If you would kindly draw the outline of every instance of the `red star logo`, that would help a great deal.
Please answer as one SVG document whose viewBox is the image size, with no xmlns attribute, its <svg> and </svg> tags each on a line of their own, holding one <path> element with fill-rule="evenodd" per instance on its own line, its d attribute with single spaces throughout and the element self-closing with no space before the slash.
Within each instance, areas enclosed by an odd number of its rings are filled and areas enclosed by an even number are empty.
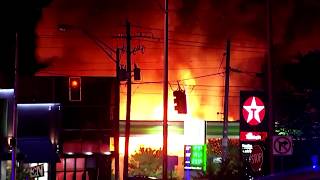
<svg viewBox="0 0 320 180">
<path fill-rule="evenodd" d="M 265 107 L 263 103 L 258 97 L 253 96 L 251 97 L 250 97 L 246 100 L 245 101 L 243 105 L 242 112 L 243 116 L 247 123 L 253 126 L 260 124 L 263 120 L 265 115 Z"/>
</svg>

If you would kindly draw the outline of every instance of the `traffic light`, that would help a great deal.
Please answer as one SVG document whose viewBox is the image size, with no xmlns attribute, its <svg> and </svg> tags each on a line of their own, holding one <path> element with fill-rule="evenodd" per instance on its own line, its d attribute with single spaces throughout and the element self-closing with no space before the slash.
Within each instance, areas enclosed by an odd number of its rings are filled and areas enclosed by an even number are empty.
<svg viewBox="0 0 320 180">
<path fill-rule="evenodd" d="M 141 80 L 140 71 L 140 67 L 139 69 L 135 63 L 134 68 L 134 80 Z"/>
<path fill-rule="evenodd" d="M 119 69 L 119 80 L 122 81 L 127 81 L 128 79 L 128 74 L 126 68 L 122 66 L 120 66 Z"/>
<path fill-rule="evenodd" d="M 79 77 L 69 77 L 69 101 L 81 101 L 81 78 Z"/>
<path fill-rule="evenodd" d="M 175 109 L 180 114 L 185 114 L 187 113 L 187 109 L 186 96 L 185 91 L 179 90 L 173 92 L 174 99 L 174 103 Z"/>
</svg>

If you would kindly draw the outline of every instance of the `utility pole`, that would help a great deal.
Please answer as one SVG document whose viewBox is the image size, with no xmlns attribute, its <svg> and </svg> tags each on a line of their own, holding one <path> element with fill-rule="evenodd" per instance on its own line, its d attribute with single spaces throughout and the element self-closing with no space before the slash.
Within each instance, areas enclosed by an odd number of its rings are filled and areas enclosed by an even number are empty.
<svg viewBox="0 0 320 180">
<path fill-rule="evenodd" d="M 115 130 L 114 137 L 115 158 L 115 180 L 119 180 L 119 135 L 120 128 L 119 130 L 119 124 L 120 100 L 120 72 L 120 50 L 118 47 L 116 50 L 116 79 L 115 96 L 116 111 L 116 119 L 114 119 L 114 126 Z"/>
<path fill-rule="evenodd" d="M 130 24 L 128 20 L 126 22 L 126 41 L 127 45 L 126 49 L 127 57 L 127 76 L 128 74 L 127 81 L 127 95 L 126 114 L 125 133 L 125 147 L 124 162 L 123 177 L 125 180 L 128 179 L 128 164 L 129 148 L 130 130 L 130 126 L 131 98 L 131 43 Z"/>
<path fill-rule="evenodd" d="M 12 149 L 11 160 L 12 160 L 11 169 L 11 180 L 16 180 L 16 165 L 17 147 L 17 120 L 18 122 L 17 115 L 17 100 L 18 82 L 18 52 L 19 54 L 18 48 L 19 44 L 18 37 L 19 39 L 18 32 L 16 32 L 15 37 L 15 51 L 14 70 L 14 88 L 13 99 L 13 103 L 12 130 L 12 138 L 10 142 L 10 145 Z"/>
<path fill-rule="evenodd" d="M 223 131 L 222 148 L 223 148 L 222 155 L 222 160 L 225 161 L 227 157 L 228 149 L 228 107 L 229 89 L 229 84 L 230 66 L 230 41 L 228 38 L 226 48 L 226 57 L 225 82 L 225 87 L 224 106 L 224 116 L 223 127 Z"/>
<path fill-rule="evenodd" d="M 119 82 L 123 80 L 127 80 L 127 98 L 126 111 L 125 132 L 125 145 L 123 175 L 123 179 L 127 179 L 128 177 L 128 164 L 129 154 L 130 126 L 131 116 L 130 118 L 131 110 L 131 93 L 132 89 L 131 70 L 131 53 L 134 53 L 138 51 L 143 51 L 144 47 L 139 45 L 137 48 L 133 48 L 133 50 L 131 50 L 131 40 L 134 38 L 155 38 L 152 36 L 154 35 L 150 36 L 143 35 L 143 33 L 139 33 L 136 35 L 131 35 L 131 25 L 127 19 L 126 22 L 126 34 L 124 35 L 117 35 L 112 37 L 117 38 L 125 38 L 126 40 L 126 52 L 127 62 L 126 77 L 124 78 L 123 79 L 122 68 L 118 69 L 118 73 Z M 117 56 L 119 56 L 120 49 L 118 47 L 117 52 Z M 136 76 L 136 68 L 135 66 L 134 73 Z M 140 69 L 137 73 L 139 74 L 138 77 L 140 77 Z M 117 67 L 118 68 L 120 68 L 119 63 Z M 140 79 L 136 79 L 134 80 L 138 80 Z"/>
<path fill-rule="evenodd" d="M 168 0 L 165 0 L 165 16 L 164 20 L 165 20 L 164 34 L 165 38 L 164 45 L 164 75 L 163 94 L 163 174 L 162 178 L 163 180 L 167 180 L 167 169 L 168 161 L 167 157 L 167 152 L 168 128 L 168 121 L 167 117 L 168 105 Z"/>
<path fill-rule="evenodd" d="M 267 26 L 267 71 L 268 77 L 267 75 L 268 85 L 268 119 L 269 139 L 269 155 L 270 173 L 273 174 L 274 172 L 274 162 L 272 150 L 272 146 L 273 126 L 273 96 L 272 77 L 272 69 L 273 64 L 272 59 L 272 25 L 271 6 L 271 0 L 267 0 Z"/>
</svg>

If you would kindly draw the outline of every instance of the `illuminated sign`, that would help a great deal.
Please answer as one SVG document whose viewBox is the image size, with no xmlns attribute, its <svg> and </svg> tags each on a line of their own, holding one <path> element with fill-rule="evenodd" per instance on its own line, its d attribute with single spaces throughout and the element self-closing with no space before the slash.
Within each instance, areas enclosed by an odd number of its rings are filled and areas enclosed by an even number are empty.
<svg viewBox="0 0 320 180">
<path fill-rule="evenodd" d="M 254 172 L 259 171 L 260 171 L 263 163 L 263 152 L 262 148 L 258 145 L 254 145 L 252 151 L 250 155 L 249 160 L 251 167 Z"/>
<path fill-rule="evenodd" d="M 244 163 L 243 171 L 252 177 L 259 176 L 267 172 L 267 167 L 265 163 L 263 163 L 264 157 L 266 155 L 269 148 L 269 144 L 267 140 L 269 136 L 268 131 L 269 131 L 268 120 L 268 115 L 269 111 L 268 106 L 268 99 L 266 94 L 262 91 L 240 91 L 240 104 L 239 108 L 240 116 L 240 121 L 239 123 L 240 127 L 239 138 L 241 146 L 241 152 Z"/>
<path fill-rule="evenodd" d="M 40 164 L 42 165 L 39 165 L 32 167 L 29 168 L 29 174 L 31 178 L 43 177 L 44 175 L 44 164 Z"/>
<path fill-rule="evenodd" d="M 239 108 L 240 112 L 240 132 L 268 132 L 268 106 L 267 97 L 264 92 L 256 91 L 241 91 L 240 94 L 240 104 Z M 254 135 L 248 138 L 251 140 L 254 138 L 258 138 L 259 137 L 254 137 L 255 134 L 251 134 Z"/>
<path fill-rule="evenodd" d="M 206 153 L 206 145 L 185 145 L 185 149 L 184 150 L 185 154 L 185 158 L 184 167 L 186 170 L 201 170 L 206 171 L 207 160 Z"/>
<path fill-rule="evenodd" d="M 267 134 L 269 133 L 265 132 L 242 132 L 244 131 L 240 132 L 240 141 L 265 141 L 268 135 Z"/>
<path fill-rule="evenodd" d="M 263 121 L 265 114 L 265 107 L 263 102 L 262 101 L 262 100 L 255 96 L 250 96 L 252 97 L 247 98 L 244 103 L 243 105 L 242 114 L 243 115 L 246 122 L 250 125 L 254 126 L 259 124 Z"/>
<path fill-rule="evenodd" d="M 249 154 L 251 154 L 253 147 L 253 145 L 251 144 L 241 144 L 242 153 Z"/>
</svg>

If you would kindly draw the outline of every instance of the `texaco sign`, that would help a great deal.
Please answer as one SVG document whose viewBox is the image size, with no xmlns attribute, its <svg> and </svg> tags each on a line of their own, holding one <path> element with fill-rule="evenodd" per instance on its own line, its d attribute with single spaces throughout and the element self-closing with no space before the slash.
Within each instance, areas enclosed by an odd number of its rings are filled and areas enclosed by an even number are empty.
<svg viewBox="0 0 320 180">
<path fill-rule="evenodd" d="M 249 125 L 254 126 L 255 126 L 261 123 L 263 120 L 265 116 L 265 108 L 264 104 L 261 99 L 255 96 L 251 96 L 244 101 L 242 109 L 242 113 L 245 120 Z"/>
</svg>

